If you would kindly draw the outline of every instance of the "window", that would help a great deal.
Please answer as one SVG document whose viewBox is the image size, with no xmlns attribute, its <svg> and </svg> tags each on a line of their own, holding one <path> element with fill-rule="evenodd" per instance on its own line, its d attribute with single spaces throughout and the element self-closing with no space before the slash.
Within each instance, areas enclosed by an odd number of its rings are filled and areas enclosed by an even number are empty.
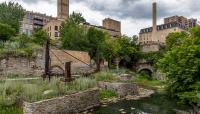
<svg viewBox="0 0 200 114">
<path fill-rule="evenodd" d="M 59 37 L 59 36 L 58 32 L 55 32 L 55 37 Z"/>
<path fill-rule="evenodd" d="M 27 28 L 26 30 L 26 34 L 29 34 L 29 30 Z"/>
<path fill-rule="evenodd" d="M 58 31 L 58 26 L 55 26 L 55 30 Z"/>
</svg>

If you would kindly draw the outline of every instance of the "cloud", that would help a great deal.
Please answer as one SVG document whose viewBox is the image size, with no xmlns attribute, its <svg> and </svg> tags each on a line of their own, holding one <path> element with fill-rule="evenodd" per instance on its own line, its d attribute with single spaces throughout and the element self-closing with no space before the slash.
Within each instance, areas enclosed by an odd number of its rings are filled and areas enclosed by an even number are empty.
<svg viewBox="0 0 200 114">
<path fill-rule="evenodd" d="M 129 34 L 127 35 L 131 36 L 134 34 L 138 34 L 140 30 L 140 29 L 151 26 L 151 16 L 152 4 L 152 0 L 69 0 L 70 2 L 70 12 L 75 11 L 81 12 L 88 22 L 92 23 L 90 24 L 102 25 L 102 20 L 107 17 L 113 18 L 122 22 L 122 30 L 123 34 Z M 199 18 L 200 10 L 199 4 L 200 0 L 157 0 L 158 8 L 158 18 L 159 24 L 163 23 L 163 18 L 166 17 L 174 15 L 181 15 L 187 17 Z M 0 2 L 7 1 L 19 1 L 20 4 L 28 10 L 32 10 L 37 12 L 46 13 L 48 14 L 46 15 L 51 15 L 56 16 L 57 11 L 56 10 L 56 1 L 58 0 L 0 0 Z"/>
<path fill-rule="evenodd" d="M 98 11 L 99 11 L 106 15 L 114 16 L 118 17 L 122 19 L 128 18 L 137 19 L 150 19 L 151 17 L 151 8 L 152 0 L 73 0 L 72 3 L 76 3 L 79 2 L 83 3 L 88 6 L 91 10 Z M 167 16 L 176 15 L 180 15 L 191 16 L 192 13 L 200 14 L 200 8 L 197 0 L 170 0 L 170 3 L 169 0 L 157 0 L 158 6 L 158 18 L 162 18 Z"/>
</svg>

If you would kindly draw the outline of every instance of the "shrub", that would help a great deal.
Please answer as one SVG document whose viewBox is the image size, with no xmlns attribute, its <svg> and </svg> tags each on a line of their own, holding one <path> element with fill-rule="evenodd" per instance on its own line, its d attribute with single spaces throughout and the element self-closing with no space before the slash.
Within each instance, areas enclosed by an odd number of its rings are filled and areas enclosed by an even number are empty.
<svg viewBox="0 0 200 114">
<path fill-rule="evenodd" d="M 105 99 L 112 98 L 117 96 L 117 93 L 115 91 L 102 89 L 101 91 L 100 89 L 100 99 Z"/>
<path fill-rule="evenodd" d="M 112 73 L 106 72 L 99 72 L 101 73 L 97 73 L 94 75 L 96 80 L 99 81 L 115 81 L 116 79 L 116 78 Z"/>
<path fill-rule="evenodd" d="M 97 84 L 95 80 L 94 79 L 86 78 L 80 78 L 76 80 L 67 86 L 67 90 L 74 91 L 79 91 L 86 90 L 86 89 L 95 87 Z"/>
</svg>

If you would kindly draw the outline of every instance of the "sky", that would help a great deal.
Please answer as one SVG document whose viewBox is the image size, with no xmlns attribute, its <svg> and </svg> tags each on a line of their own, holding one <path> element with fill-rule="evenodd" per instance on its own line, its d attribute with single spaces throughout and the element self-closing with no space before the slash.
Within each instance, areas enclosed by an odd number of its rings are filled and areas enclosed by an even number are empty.
<svg viewBox="0 0 200 114">
<path fill-rule="evenodd" d="M 74 12 L 73 11 L 82 13 L 82 14 L 86 20 L 88 22 L 95 25 L 101 26 L 102 24 L 102 20 L 109 17 L 116 20 L 121 21 L 122 27 L 122 34 L 128 35 L 129 36 L 138 35 L 140 30 L 140 29 L 144 28 L 149 27 L 152 25 L 151 13 L 152 9 L 152 1 L 156 1 L 158 5 L 158 24 L 161 24 L 165 22 L 163 22 L 163 18 L 170 16 L 177 15 L 186 16 L 184 17 L 191 18 L 195 18 L 200 19 L 200 8 L 199 6 L 200 0 L 70 0 L 70 13 Z M 12 1 L 17 2 L 23 6 L 26 10 L 31 11 L 43 13 L 45 13 L 48 15 L 56 17 L 57 13 L 57 5 L 56 0 L 0 0 L 0 3 L 7 1 L 5 2 Z"/>
</svg>

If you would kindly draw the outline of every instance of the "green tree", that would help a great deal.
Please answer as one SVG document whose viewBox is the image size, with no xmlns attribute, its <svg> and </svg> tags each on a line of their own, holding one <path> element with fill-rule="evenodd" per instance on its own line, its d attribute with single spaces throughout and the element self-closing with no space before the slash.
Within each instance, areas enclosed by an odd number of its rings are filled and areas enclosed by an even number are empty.
<svg viewBox="0 0 200 114">
<path fill-rule="evenodd" d="M 167 74 L 168 80 L 168 87 L 167 89 L 169 93 L 172 97 L 175 97 L 181 100 L 182 103 L 188 103 L 194 105 L 200 104 L 200 98 L 198 95 L 200 92 L 200 26 L 199 26 L 190 30 L 190 36 L 185 37 L 185 35 L 182 35 L 186 38 L 185 39 L 180 41 L 183 42 L 179 45 L 174 47 L 164 55 L 164 58 L 160 59 L 158 63 L 159 68 L 164 72 Z M 176 35 L 173 37 L 177 38 Z"/>
<path fill-rule="evenodd" d="M 38 44 L 43 45 L 44 44 L 46 39 L 48 38 L 48 34 L 44 31 L 41 29 L 39 29 L 35 31 L 32 36 L 33 36 L 33 42 L 37 43 Z"/>
<path fill-rule="evenodd" d="M 110 39 L 106 41 L 106 48 L 104 53 L 105 53 L 106 60 L 109 62 L 109 66 L 111 66 L 111 62 L 115 57 L 115 59 L 117 58 L 123 60 L 124 60 L 128 63 L 131 63 L 132 64 L 137 61 L 138 49 L 138 47 L 136 43 L 135 39 L 131 39 L 130 37 L 126 36 L 122 36 L 122 37 L 115 39 Z"/>
<path fill-rule="evenodd" d="M 67 21 L 68 22 L 76 24 L 85 23 L 86 23 L 86 21 L 82 15 L 81 13 L 72 12 L 72 13 Z"/>
<path fill-rule="evenodd" d="M 13 29 L 10 25 L 6 24 L 4 24 L 0 23 L 0 41 L 4 41 L 9 40 L 12 36 L 16 35 L 13 33 L 15 33 L 15 29 Z"/>
<path fill-rule="evenodd" d="M 138 53 L 138 49 L 139 50 L 135 41 L 129 37 L 127 36 L 122 36 L 122 37 L 118 39 L 118 41 L 121 46 L 120 53 L 119 51 L 120 57 L 120 58 L 126 60 L 127 62 L 131 62 L 131 61 L 136 59 Z"/>
<path fill-rule="evenodd" d="M 20 19 L 22 19 L 25 14 L 25 11 L 22 6 L 17 3 L 11 2 L 7 2 L 9 3 L 3 2 L 5 3 L 1 3 L 0 6 L 0 23 L 5 23 L 9 25 L 16 30 L 15 33 L 19 32 L 19 23 Z"/>
<path fill-rule="evenodd" d="M 180 45 L 181 45 L 184 40 L 184 39 L 188 37 L 188 33 L 184 32 L 173 32 L 175 33 L 170 33 L 166 38 L 166 46 L 167 50 L 169 50 L 173 47 Z"/>
<path fill-rule="evenodd" d="M 62 24 L 60 32 L 61 34 L 62 47 L 66 49 L 76 50 L 83 51 L 87 50 L 85 45 L 87 44 L 87 38 L 86 40 L 87 33 L 86 29 L 82 26 L 80 26 L 80 23 L 85 22 L 85 20 L 80 13 L 75 13 L 73 12 L 70 16 L 68 20 L 66 20 L 66 22 Z"/>
<path fill-rule="evenodd" d="M 92 27 L 90 28 L 89 29 L 87 33 L 87 39 L 88 43 L 87 47 L 91 58 L 94 59 L 97 65 L 97 71 L 100 71 L 100 65 L 103 60 L 105 56 L 104 53 L 105 48 L 106 50 L 106 39 L 108 39 L 108 34 L 107 34 L 102 31 L 96 29 Z"/>
</svg>

